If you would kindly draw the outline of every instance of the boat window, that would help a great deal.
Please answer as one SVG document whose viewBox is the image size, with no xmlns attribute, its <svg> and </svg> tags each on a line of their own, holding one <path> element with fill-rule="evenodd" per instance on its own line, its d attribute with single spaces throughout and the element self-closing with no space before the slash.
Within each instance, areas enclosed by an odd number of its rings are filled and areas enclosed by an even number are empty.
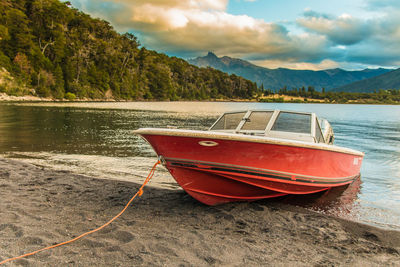
<svg viewBox="0 0 400 267">
<path fill-rule="evenodd" d="M 316 141 L 319 143 L 325 143 L 322 133 L 319 123 L 318 119 L 316 119 L 315 128 L 315 133 Z"/>
<path fill-rule="evenodd" d="M 211 130 L 235 130 L 239 124 L 246 113 L 247 112 L 241 112 L 239 113 L 230 113 L 224 114 L 212 128 Z"/>
<path fill-rule="evenodd" d="M 278 131 L 290 132 L 301 133 L 311 134 L 311 115 L 309 114 L 290 113 L 288 112 L 280 112 L 271 130 Z"/>
<path fill-rule="evenodd" d="M 264 131 L 266 129 L 267 125 L 271 118 L 273 114 L 273 111 L 267 111 L 269 112 L 262 111 L 258 111 L 256 112 L 252 112 L 248 119 L 246 121 L 241 130 L 260 130 Z"/>
</svg>

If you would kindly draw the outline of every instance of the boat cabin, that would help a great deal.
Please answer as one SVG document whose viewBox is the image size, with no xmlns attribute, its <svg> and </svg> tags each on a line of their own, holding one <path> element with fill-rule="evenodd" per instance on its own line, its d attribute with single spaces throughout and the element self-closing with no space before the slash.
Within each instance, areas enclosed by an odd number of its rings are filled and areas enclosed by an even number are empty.
<svg viewBox="0 0 400 267">
<path fill-rule="evenodd" d="M 319 143 L 333 144 L 334 138 L 333 131 L 328 121 L 324 119 L 319 120 L 314 113 L 274 110 L 250 110 L 246 111 L 228 112 L 221 115 L 208 131 L 235 133 L 240 134 L 261 136 L 310 142 Z"/>
</svg>

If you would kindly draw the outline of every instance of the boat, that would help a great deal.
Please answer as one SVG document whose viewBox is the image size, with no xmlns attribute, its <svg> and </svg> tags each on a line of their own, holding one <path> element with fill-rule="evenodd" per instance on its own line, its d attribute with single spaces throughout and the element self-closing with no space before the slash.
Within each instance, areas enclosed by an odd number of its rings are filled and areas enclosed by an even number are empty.
<svg viewBox="0 0 400 267">
<path fill-rule="evenodd" d="M 311 194 L 350 184 L 360 176 L 360 170 L 364 155 L 362 152 L 334 145 L 334 133 L 328 121 L 324 119 L 319 119 L 314 113 L 277 110 L 247 110 L 223 113 L 211 127 L 205 131 L 170 128 L 141 128 L 134 131 L 148 142 L 157 154 L 162 163 L 180 186 L 191 196 L 201 202 L 208 205 L 214 205 L 237 201 L 251 201 L 282 196 L 292 194 L 296 195 Z"/>
</svg>

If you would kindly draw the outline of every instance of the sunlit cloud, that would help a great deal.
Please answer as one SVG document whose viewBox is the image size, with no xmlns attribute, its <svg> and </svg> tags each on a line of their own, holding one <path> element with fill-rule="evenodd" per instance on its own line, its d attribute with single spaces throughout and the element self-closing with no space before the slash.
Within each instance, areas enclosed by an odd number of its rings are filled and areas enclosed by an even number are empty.
<svg viewBox="0 0 400 267">
<path fill-rule="evenodd" d="M 141 43 L 151 49 L 186 58 L 192 58 L 212 51 L 220 56 L 224 55 L 243 58 L 267 67 L 282 67 L 315 69 L 336 67 L 385 66 L 394 66 L 400 62 L 400 27 L 400 5 L 394 4 L 400 1 L 388 0 L 366 0 L 366 9 L 372 9 L 379 10 L 381 15 L 375 18 L 366 19 L 355 17 L 350 14 L 333 15 L 321 13 L 307 8 L 302 15 L 292 22 L 291 27 L 287 28 L 287 24 L 269 22 L 246 15 L 234 15 L 227 12 L 228 0 L 174 0 L 170 1 L 154 0 L 72 0 L 73 5 L 80 9 L 93 15 L 108 20 L 120 32 L 128 31 L 138 35 Z M 293 27 L 298 28 L 293 32 Z"/>
<path fill-rule="evenodd" d="M 327 60 L 323 60 L 319 63 L 315 63 L 301 62 L 286 60 L 287 61 L 277 60 L 253 60 L 252 63 L 259 66 L 263 66 L 274 69 L 277 68 L 285 68 L 303 70 L 305 69 L 312 70 L 330 69 L 337 68 L 341 66 L 341 64 L 337 62 L 332 60 L 326 59 Z"/>
<path fill-rule="evenodd" d="M 79 3 L 79 8 L 90 13 L 99 15 L 99 8 L 111 4 L 119 4 L 120 8 L 109 9 L 103 17 L 111 21 L 116 28 L 121 31 L 132 31 L 138 33 L 143 44 L 159 51 L 178 54 L 188 57 L 203 54 L 208 51 L 213 51 L 218 54 L 250 58 L 269 59 L 280 58 L 285 59 L 292 58 L 318 60 L 323 58 L 315 52 L 324 50 L 326 39 L 322 37 L 311 34 L 304 36 L 291 35 L 284 26 L 274 23 L 270 23 L 244 15 L 233 15 L 226 12 L 227 1 L 223 0 L 211 1 L 188 0 L 176 1 L 167 1 L 153 0 L 149 1 L 133 0 L 116 0 L 112 1 L 102 0 L 87 0 Z"/>
</svg>

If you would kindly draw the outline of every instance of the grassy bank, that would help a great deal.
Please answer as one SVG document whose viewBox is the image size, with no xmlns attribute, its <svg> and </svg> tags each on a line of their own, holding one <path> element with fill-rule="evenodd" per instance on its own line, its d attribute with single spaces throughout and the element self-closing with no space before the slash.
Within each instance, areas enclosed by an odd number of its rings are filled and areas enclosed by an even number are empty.
<svg viewBox="0 0 400 267">
<path fill-rule="evenodd" d="M 305 96 L 297 96 L 282 94 L 271 94 L 257 98 L 258 102 L 275 103 L 316 103 L 339 104 L 387 104 L 396 105 L 400 104 L 400 98 L 398 94 L 393 94 L 386 92 L 372 93 L 348 93 L 344 92 L 334 93 L 329 92 L 326 97 Z"/>
</svg>

